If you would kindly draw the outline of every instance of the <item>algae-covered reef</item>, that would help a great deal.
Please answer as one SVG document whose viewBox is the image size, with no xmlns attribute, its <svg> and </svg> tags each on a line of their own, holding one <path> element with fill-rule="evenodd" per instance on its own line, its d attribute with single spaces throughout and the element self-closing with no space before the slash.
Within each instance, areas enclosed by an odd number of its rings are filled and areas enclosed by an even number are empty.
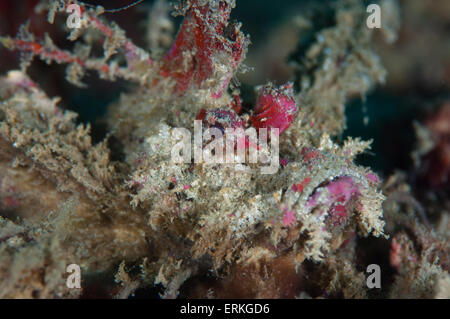
<svg viewBox="0 0 450 319">
<path fill-rule="evenodd" d="M 106 9 L 75 1 L 41 1 L 34 9 L 44 25 L 69 31 L 68 39 L 74 43 L 70 49 L 60 47 L 49 34 L 35 35 L 29 22 L 22 25 L 15 36 L 0 36 L 1 50 L 20 52 L 21 61 L 0 77 L 0 297 L 24 298 L 95 297 L 125 298 L 136 295 L 147 296 L 217 298 L 289 298 L 448 297 L 448 213 L 442 208 L 431 222 L 412 193 L 406 177 L 400 173 L 382 178 L 369 168 L 354 163 L 357 156 L 369 150 L 371 142 L 356 137 L 341 139 L 346 123 L 345 109 L 349 99 L 366 96 L 371 90 L 385 82 L 387 72 L 373 46 L 376 33 L 392 43 L 397 35 L 401 9 L 395 0 L 380 0 L 386 23 L 380 32 L 366 27 L 367 9 L 360 1 L 333 1 L 305 7 L 295 20 L 298 40 L 290 55 L 291 81 L 284 83 L 260 83 L 254 87 L 239 83 L 239 75 L 253 71 L 244 62 L 251 47 L 249 38 L 229 15 L 238 3 L 231 0 L 190 0 L 173 3 L 172 8 L 164 1 L 156 1 L 150 9 L 145 48 L 137 46 L 120 26 L 104 18 Z M 66 66 L 66 80 L 77 87 L 86 87 L 85 76 L 95 71 L 103 81 L 127 81 L 127 90 L 111 104 L 102 120 L 106 132 L 100 141 L 92 137 L 91 124 L 78 123 L 76 111 L 68 111 L 63 98 L 49 96 L 28 72 L 33 59 Z M 242 149 L 249 159 L 252 149 L 277 162 L 274 170 L 267 170 L 268 162 L 219 163 L 197 156 L 181 163 L 175 160 L 172 152 L 181 137 L 173 133 L 180 127 L 195 137 L 196 123 L 201 123 L 200 134 L 212 128 L 228 137 L 229 129 L 250 130 L 278 130 L 265 145 L 259 138 L 231 148 L 234 161 Z M 366 267 L 377 262 L 383 268 L 382 289 L 371 289 L 366 282 Z M 78 264 L 81 270 L 81 288 L 67 286 L 67 265 Z M 71 29 L 66 25 L 67 7 L 74 4 L 80 7 L 79 25 Z M 436 147 L 445 154 L 448 133 L 437 128 Z M 184 18 L 172 40 L 173 23 L 169 12 Z M 209 137 L 194 151 L 206 152 L 217 139 Z M 423 144 L 414 155 L 418 166 L 428 152 Z M 427 128 L 417 124 L 423 135 Z"/>
</svg>

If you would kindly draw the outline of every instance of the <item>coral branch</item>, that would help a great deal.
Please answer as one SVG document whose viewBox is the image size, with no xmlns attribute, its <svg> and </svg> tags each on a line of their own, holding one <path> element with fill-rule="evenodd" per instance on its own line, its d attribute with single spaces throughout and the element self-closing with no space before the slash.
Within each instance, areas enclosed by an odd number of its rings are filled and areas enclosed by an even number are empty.
<svg viewBox="0 0 450 319">
<path fill-rule="evenodd" d="M 213 81 L 212 97 L 218 98 L 222 96 L 239 64 L 244 58 L 249 40 L 239 31 L 240 25 L 228 22 L 231 10 L 234 6 L 234 2 L 227 0 L 222 0 L 214 3 L 210 0 L 209 2 L 194 0 L 189 2 L 183 9 L 185 13 L 185 18 L 173 45 L 163 60 L 161 72 L 165 77 L 174 77 L 177 81 L 175 92 L 181 94 L 185 92 L 193 85 L 200 87 L 208 80 Z"/>
<path fill-rule="evenodd" d="M 153 61 L 147 52 L 134 45 L 131 40 L 126 38 L 123 31 L 119 27 L 115 25 L 111 27 L 99 19 L 98 14 L 102 12 L 101 6 L 97 11 L 90 9 L 86 9 L 82 4 L 75 1 L 55 2 L 50 3 L 48 18 L 49 22 L 53 23 L 54 17 L 57 12 L 65 12 L 67 6 L 71 4 L 78 4 L 81 10 L 80 23 L 80 27 L 73 30 L 69 37 L 70 40 L 75 41 L 78 37 L 82 30 L 96 30 L 105 36 L 104 45 L 104 58 L 95 58 L 89 57 L 90 47 L 90 43 L 87 43 L 79 52 L 73 53 L 69 51 L 63 50 L 55 46 L 47 34 L 43 41 L 37 41 L 32 33 L 28 32 L 28 25 L 23 25 L 20 29 L 17 38 L 5 37 L 0 37 L 0 43 L 8 49 L 21 51 L 26 59 L 22 61 L 22 69 L 24 70 L 32 60 L 34 56 L 38 56 L 49 63 L 54 62 L 61 64 L 69 64 L 67 79 L 78 86 L 83 86 L 81 78 L 85 70 L 94 70 L 98 72 L 102 78 L 113 80 L 118 77 L 141 82 L 148 77 L 147 73 L 148 69 L 153 65 Z M 108 62 L 109 58 L 116 53 L 119 49 L 123 51 L 127 63 L 126 67 L 119 67 L 117 61 Z"/>
</svg>

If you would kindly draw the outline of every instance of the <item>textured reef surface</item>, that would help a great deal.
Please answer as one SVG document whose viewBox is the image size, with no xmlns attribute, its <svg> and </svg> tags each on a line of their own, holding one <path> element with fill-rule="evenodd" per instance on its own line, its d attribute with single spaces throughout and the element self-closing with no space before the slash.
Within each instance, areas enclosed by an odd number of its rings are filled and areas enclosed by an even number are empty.
<svg viewBox="0 0 450 319">
<path fill-rule="evenodd" d="M 383 13 L 383 29 L 369 29 L 366 24 L 367 12 L 361 1 L 334 1 L 305 5 L 288 24 L 281 26 L 251 60 L 255 70 L 245 64 L 251 39 L 241 31 L 241 24 L 229 18 L 237 3 L 231 0 L 185 0 L 169 6 L 164 0 L 153 2 L 139 46 L 117 23 L 107 20 L 104 9 L 76 1 L 52 0 L 32 5 L 33 19 L 21 25 L 14 37 L 0 27 L 0 55 L 3 72 L 0 76 L 0 298 L 127 298 L 133 296 L 177 298 L 450 298 L 449 249 L 450 100 L 444 101 L 424 121 L 415 123 L 416 144 L 411 156 L 414 174 L 404 170 L 383 176 L 357 162 L 358 155 L 369 153 L 371 142 L 357 137 L 342 138 L 347 125 L 346 107 L 351 99 L 364 97 L 387 80 L 384 57 L 397 68 L 395 85 L 401 86 L 402 65 L 393 63 L 400 53 L 389 48 L 400 36 L 402 3 L 392 0 L 378 1 Z M 278 154 L 279 167 L 274 174 L 261 174 L 264 163 L 243 163 L 240 171 L 231 163 L 211 163 L 204 159 L 182 163 L 173 161 L 173 128 L 185 128 L 194 134 L 194 120 L 201 121 L 204 130 L 214 127 L 226 133 L 228 128 L 279 129 L 279 147 L 245 141 L 244 153 L 263 148 L 267 156 Z M 127 88 L 112 102 L 98 124 L 77 122 L 77 105 L 68 109 L 66 99 L 50 95 L 40 82 L 48 74 L 33 74 L 32 61 L 45 61 L 47 69 L 65 66 L 66 80 L 78 89 L 96 85 L 84 80 L 94 73 L 114 91 L 117 83 Z M 382 289 L 370 289 L 366 283 L 366 267 L 374 263 L 382 268 Z M 71 3 L 81 6 L 80 28 L 66 28 L 66 9 Z M 79 264 L 82 274 L 81 289 L 67 287 L 67 265 Z M 282 83 L 264 82 L 270 70 L 288 80 Z M 7 55 L 20 53 L 20 64 L 6 65 Z M 66 43 L 49 33 L 56 30 L 69 32 Z M 171 13 L 183 18 L 176 34 Z M 281 66 L 281 59 L 273 50 L 289 56 L 289 64 Z M 263 80 L 254 85 L 240 83 L 241 78 L 250 81 Z M 409 11 L 424 10 L 411 3 Z M 285 29 L 292 29 L 285 38 L 279 38 Z M 13 9 L 3 4 L 2 14 Z M 98 126 L 105 132 L 99 139 Z"/>
</svg>

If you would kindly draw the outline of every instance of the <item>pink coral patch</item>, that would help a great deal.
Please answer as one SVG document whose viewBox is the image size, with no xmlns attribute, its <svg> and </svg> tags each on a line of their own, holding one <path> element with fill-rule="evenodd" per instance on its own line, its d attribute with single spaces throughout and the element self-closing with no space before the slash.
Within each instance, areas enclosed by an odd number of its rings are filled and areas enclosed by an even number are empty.
<svg viewBox="0 0 450 319">
<path fill-rule="evenodd" d="M 290 226 L 294 224 L 296 220 L 295 215 L 295 211 L 285 210 L 282 219 L 283 225 L 288 226 Z"/>
<path fill-rule="evenodd" d="M 376 184 L 378 184 L 379 180 L 377 176 L 375 174 L 371 173 L 370 173 L 366 175 L 367 179 Z"/>
<path fill-rule="evenodd" d="M 297 184 L 293 184 L 292 186 L 292 190 L 296 192 L 303 192 L 305 186 L 309 184 L 311 180 L 311 178 L 310 177 L 306 177 L 301 183 Z"/>
<path fill-rule="evenodd" d="M 355 195 L 359 194 L 358 188 L 356 186 L 352 178 L 350 177 L 342 177 L 337 180 L 330 183 L 327 187 L 327 188 L 333 199 L 338 199 L 339 201 L 343 201 L 345 202 L 349 200 L 353 195 Z"/>
</svg>

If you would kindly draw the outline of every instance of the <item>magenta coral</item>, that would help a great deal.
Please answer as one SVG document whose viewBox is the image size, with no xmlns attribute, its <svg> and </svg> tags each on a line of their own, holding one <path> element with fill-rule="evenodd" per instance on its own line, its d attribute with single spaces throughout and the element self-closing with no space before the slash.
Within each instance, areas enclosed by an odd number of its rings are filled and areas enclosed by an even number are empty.
<svg viewBox="0 0 450 319">
<path fill-rule="evenodd" d="M 320 205 L 324 205 L 323 213 L 327 212 L 328 220 L 332 226 L 339 226 L 346 223 L 347 219 L 351 214 L 351 210 L 354 206 L 354 202 L 361 209 L 360 205 L 354 201 L 361 195 L 360 186 L 349 176 L 344 176 L 337 178 L 321 188 L 317 189 L 307 202 L 306 207 L 319 207 Z M 292 189 L 296 191 L 300 187 L 294 183 Z"/>
<path fill-rule="evenodd" d="M 255 112 L 251 119 L 252 125 L 256 128 L 278 128 L 280 133 L 287 129 L 293 121 L 297 110 L 296 104 L 294 98 L 293 87 L 291 83 L 287 83 L 279 88 L 274 88 L 270 85 L 264 86 L 260 91 L 255 108 Z"/>
<path fill-rule="evenodd" d="M 342 177 L 330 183 L 327 187 L 330 194 L 330 199 L 337 200 L 344 202 L 346 202 L 350 199 L 355 195 L 359 194 L 359 191 L 352 178 L 348 176 Z"/>
<path fill-rule="evenodd" d="M 284 210 L 282 219 L 283 225 L 287 226 L 291 226 L 295 223 L 296 219 L 295 216 L 295 212 L 291 210 Z"/>
<path fill-rule="evenodd" d="M 195 0 L 190 2 L 185 9 L 185 18 L 174 43 L 162 62 L 161 75 L 174 78 L 177 80 L 175 92 L 181 94 L 185 92 L 193 84 L 201 86 L 204 81 L 213 77 L 215 71 L 214 68 L 215 59 L 222 55 L 226 56 L 225 62 L 231 65 L 229 72 L 224 77 L 217 90 L 212 93 L 213 97 L 220 98 L 226 89 L 233 74 L 244 57 L 248 41 L 239 30 L 239 25 L 232 25 L 228 21 L 232 7 L 231 1 L 218 1 L 218 11 L 213 11 L 210 3 L 202 4 L 202 1 Z M 192 54 L 186 66 L 186 54 L 188 51 Z"/>
</svg>

